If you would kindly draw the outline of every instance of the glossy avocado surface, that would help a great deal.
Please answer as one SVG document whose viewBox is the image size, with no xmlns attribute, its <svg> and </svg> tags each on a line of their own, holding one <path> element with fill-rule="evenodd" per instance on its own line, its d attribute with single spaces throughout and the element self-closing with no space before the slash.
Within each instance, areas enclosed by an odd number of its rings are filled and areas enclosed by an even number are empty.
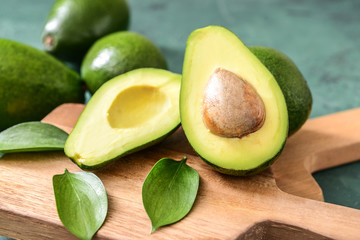
<svg viewBox="0 0 360 240">
<path fill-rule="evenodd" d="M 127 29 L 129 22 L 129 9 L 125 0 L 57 0 L 51 9 L 42 34 L 42 38 L 45 50 L 64 60 L 74 62 L 80 62 L 87 51 L 94 42 L 101 37 L 113 32 Z"/>
<path fill-rule="evenodd" d="M 165 58 L 159 48 L 150 40 L 144 36 L 138 33 L 126 31 L 122 31 L 120 32 L 112 33 L 96 41 L 86 54 L 81 66 L 81 75 L 89 89 L 93 93 L 104 83 L 110 79 L 132 70 L 140 68 L 155 68 L 166 69 L 167 66 Z"/>
</svg>

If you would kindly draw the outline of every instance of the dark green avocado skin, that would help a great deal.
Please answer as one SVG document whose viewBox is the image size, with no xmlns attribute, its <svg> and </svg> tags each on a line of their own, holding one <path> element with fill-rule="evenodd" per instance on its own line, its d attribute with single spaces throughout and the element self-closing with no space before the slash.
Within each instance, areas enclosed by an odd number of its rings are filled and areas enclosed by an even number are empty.
<svg viewBox="0 0 360 240">
<path fill-rule="evenodd" d="M 310 89 L 308 86 L 306 81 L 300 71 L 291 59 L 281 52 L 272 48 L 255 46 L 253 47 L 249 47 L 250 51 L 262 62 L 273 75 L 280 87 L 284 95 L 287 106 L 289 121 L 289 131 L 288 135 L 290 136 L 299 130 L 309 117 L 312 107 L 312 97 Z"/>
<path fill-rule="evenodd" d="M 167 66 L 165 58 L 158 47 L 146 37 L 138 33 L 127 31 L 122 31 L 110 34 L 96 41 L 86 54 L 81 66 L 81 77 L 85 82 L 90 92 L 93 93 L 103 84 L 107 81 L 117 76 L 132 70 L 140 68 L 154 68 L 167 69 Z"/>
<path fill-rule="evenodd" d="M 29 121 L 36 121 L 41 119 L 52 110 L 60 104 L 68 102 L 84 102 L 84 93 L 82 83 L 78 74 L 67 67 L 61 62 L 45 52 L 39 50 L 21 43 L 5 39 L 0 39 L 0 131 L 19 123 Z"/>
<path fill-rule="evenodd" d="M 42 38 L 45 50 L 63 60 L 73 62 L 80 62 L 87 51 L 94 42 L 99 38 L 113 32 L 127 29 L 129 22 L 129 9 L 126 0 L 57 0 L 51 9 L 42 34 Z"/>
</svg>

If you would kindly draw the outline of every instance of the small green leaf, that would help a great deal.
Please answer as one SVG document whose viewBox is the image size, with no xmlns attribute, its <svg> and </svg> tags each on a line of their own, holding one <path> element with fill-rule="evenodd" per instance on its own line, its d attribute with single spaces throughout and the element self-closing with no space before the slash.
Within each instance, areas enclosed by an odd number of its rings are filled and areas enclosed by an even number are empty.
<svg viewBox="0 0 360 240">
<path fill-rule="evenodd" d="M 64 147 L 68 134 L 62 130 L 50 124 L 38 122 L 28 122 L 24 123 L 20 123 L 5 130 L 0 133 L 0 153 L 22 152 L 41 151 L 60 150 L 64 149 Z"/>
<path fill-rule="evenodd" d="M 92 239 L 93 235 L 97 232 L 104 222 L 107 214 L 108 206 L 108 201 L 106 192 L 104 186 L 99 178 L 95 174 L 87 172 L 69 173 L 65 168 L 65 173 L 61 175 L 53 175 L 53 185 L 57 209 L 59 217 L 66 228 L 73 234 L 79 238 L 85 240 Z"/>
<path fill-rule="evenodd" d="M 145 180 L 142 189 L 142 198 L 144 207 L 152 223 L 152 228 L 151 232 L 154 232 L 159 227 L 177 222 L 187 215 L 191 209 L 195 200 L 197 194 L 199 183 L 199 175 L 196 170 L 186 165 L 186 156 L 182 161 L 177 161 L 167 158 L 160 159 L 154 166 Z"/>
</svg>

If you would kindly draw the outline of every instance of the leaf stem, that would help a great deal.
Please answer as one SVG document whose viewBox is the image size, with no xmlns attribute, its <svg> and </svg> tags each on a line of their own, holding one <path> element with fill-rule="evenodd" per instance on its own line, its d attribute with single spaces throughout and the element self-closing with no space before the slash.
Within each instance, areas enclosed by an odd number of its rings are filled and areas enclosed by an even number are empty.
<svg viewBox="0 0 360 240">
<path fill-rule="evenodd" d="M 149 234 L 152 234 L 157 228 L 152 225 L 151 233 Z"/>
</svg>

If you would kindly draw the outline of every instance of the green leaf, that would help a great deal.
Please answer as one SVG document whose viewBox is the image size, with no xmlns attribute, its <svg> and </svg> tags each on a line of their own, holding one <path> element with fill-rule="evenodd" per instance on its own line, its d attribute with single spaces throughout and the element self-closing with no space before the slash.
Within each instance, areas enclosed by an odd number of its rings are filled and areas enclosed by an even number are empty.
<svg viewBox="0 0 360 240">
<path fill-rule="evenodd" d="M 59 150 L 63 150 L 68 134 L 62 130 L 50 124 L 38 122 L 28 122 L 24 123 L 20 123 L 5 130 L 0 133 L 0 153 L 23 152 L 44 151 Z"/>
<path fill-rule="evenodd" d="M 199 183 L 199 175 L 196 170 L 186 165 L 186 156 L 182 161 L 177 161 L 167 158 L 160 159 L 154 166 L 145 180 L 142 189 L 142 198 L 144 207 L 152 223 L 152 233 L 159 227 L 177 222 L 187 215 L 191 209 L 195 200 L 197 194 Z"/>
<path fill-rule="evenodd" d="M 99 178 L 95 174 L 87 172 L 69 173 L 65 168 L 65 173 L 61 175 L 53 175 L 53 185 L 57 209 L 59 217 L 66 228 L 73 234 L 79 238 L 85 240 L 92 239 L 93 235 L 97 232 L 104 222 L 107 214 L 108 206 L 108 201 L 106 192 L 104 186 Z"/>
</svg>

